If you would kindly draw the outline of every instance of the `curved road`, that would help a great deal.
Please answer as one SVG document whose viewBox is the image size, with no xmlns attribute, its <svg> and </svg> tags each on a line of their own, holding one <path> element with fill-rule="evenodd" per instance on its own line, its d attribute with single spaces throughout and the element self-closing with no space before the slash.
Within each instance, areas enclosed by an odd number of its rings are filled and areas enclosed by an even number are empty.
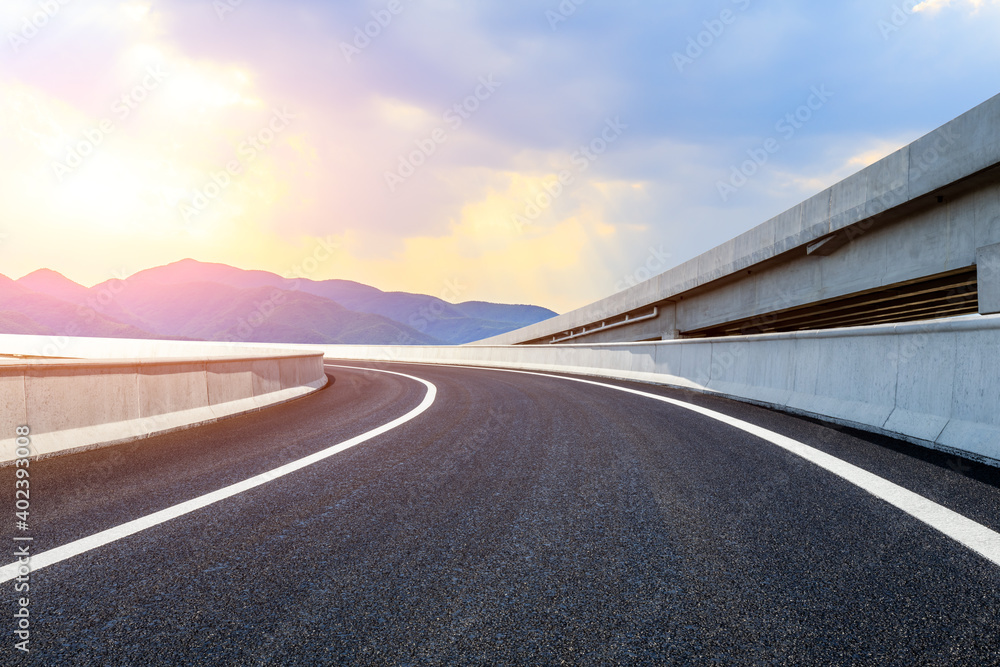
<svg viewBox="0 0 1000 667">
<path fill-rule="evenodd" d="M 31 653 L 13 650 L 14 581 L 0 584 L 8 599 L 6 664 L 82 665 L 263 664 L 721 664 L 1000 665 L 1000 566 L 982 554 L 835 473 L 767 440 L 679 405 L 565 378 L 482 369 L 378 363 L 376 372 L 328 365 L 333 384 L 312 396 L 253 414 L 130 444 L 31 462 L 32 552 L 37 556 L 126 525 L 138 526 L 133 534 L 88 543 L 30 575 Z M 943 521 L 967 522 L 988 537 L 1000 529 L 1000 471 L 893 441 L 718 398 L 646 384 L 600 381 L 693 404 L 783 435 L 923 497 Z M 319 453 L 310 465 L 147 527 L 150 516 Z M 0 469 L 1 488 L 14 489 L 14 468 Z M 359 437 L 402 417 L 410 420 L 365 439 Z M 354 438 L 362 441 L 340 452 L 329 448 Z"/>
</svg>

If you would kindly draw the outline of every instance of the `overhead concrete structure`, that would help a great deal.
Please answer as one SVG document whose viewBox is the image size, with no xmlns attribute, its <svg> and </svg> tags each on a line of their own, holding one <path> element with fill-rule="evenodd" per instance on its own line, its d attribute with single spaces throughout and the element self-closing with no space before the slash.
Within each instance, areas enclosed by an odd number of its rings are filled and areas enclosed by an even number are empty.
<svg viewBox="0 0 1000 667">
<path fill-rule="evenodd" d="M 1000 274 L 995 269 L 1000 238 L 1000 100 L 997 96 L 905 147 L 753 229 L 693 259 L 633 287 L 582 308 L 512 332 L 479 341 L 473 345 L 580 343 L 662 340 L 804 330 L 920 320 L 970 313 L 1000 311 Z"/>
</svg>

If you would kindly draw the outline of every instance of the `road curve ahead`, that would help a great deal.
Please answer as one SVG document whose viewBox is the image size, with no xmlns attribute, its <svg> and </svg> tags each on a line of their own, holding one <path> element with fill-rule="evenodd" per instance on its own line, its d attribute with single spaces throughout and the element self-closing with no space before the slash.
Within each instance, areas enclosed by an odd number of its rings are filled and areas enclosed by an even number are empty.
<svg viewBox="0 0 1000 667">
<path fill-rule="evenodd" d="M 1000 568 L 988 553 L 1000 527 L 1000 475 L 996 470 L 893 441 L 710 396 L 636 383 L 605 381 L 595 385 L 555 376 L 439 366 L 353 364 L 327 367 L 334 383 L 311 396 L 261 412 L 121 446 L 32 462 L 31 497 L 30 654 L 14 650 L 15 579 L 2 583 L 10 609 L 4 664 L 74 665 L 521 664 L 1000 665 Z M 692 404 L 729 417 L 731 424 L 673 403 L 610 388 L 605 383 Z M 744 424 L 806 447 L 805 455 L 733 424 Z M 878 488 L 867 490 L 830 467 L 871 474 Z M 14 468 L 3 468 L 0 483 L 13 498 Z"/>
</svg>

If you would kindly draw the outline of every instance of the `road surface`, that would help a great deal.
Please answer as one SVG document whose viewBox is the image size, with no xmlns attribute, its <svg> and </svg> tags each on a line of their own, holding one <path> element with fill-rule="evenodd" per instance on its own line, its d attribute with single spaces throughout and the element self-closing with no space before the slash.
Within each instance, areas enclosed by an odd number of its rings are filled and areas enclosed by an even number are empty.
<svg viewBox="0 0 1000 667">
<path fill-rule="evenodd" d="M 30 573 L 30 654 L 15 650 L 15 580 L 1 584 L 9 605 L 5 664 L 75 665 L 262 664 L 866 664 L 891 665 L 1000 664 L 1000 565 L 845 478 L 772 442 L 684 407 L 636 394 L 553 376 L 408 364 L 377 364 L 374 371 L 328 365 L 331 386 L 311 396 L 260 412 L 129 444 L 31 462 L 31 553 L 43 567 Z M 912 492 L 990 532 L 1000 530 L 1000 471 L 890 440 L 719 398 L 646 384 L 600 381 L 693 404 L 772 431 Z M 160 522 L 148 517 L 291 464 L 284 474 Z M 15 468 L 3 468 L 0 485 L 13 498 Z M 295 463 L 319 452 L 322 456 L 297 470 Z"/>
</svg>

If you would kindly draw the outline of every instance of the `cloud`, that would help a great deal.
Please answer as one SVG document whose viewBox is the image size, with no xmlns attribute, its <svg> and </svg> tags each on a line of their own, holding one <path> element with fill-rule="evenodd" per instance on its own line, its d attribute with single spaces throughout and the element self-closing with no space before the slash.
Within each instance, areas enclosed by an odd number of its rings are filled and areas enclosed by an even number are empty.
<svg viewBox="0 0 1000 667">
<path fill-rule="evenodd" d="M 971 6 L 974 13 L 979 11 L 982 7 L 991 4 L 1000 4 L 997 0 L 925 0 L 913 7 L 913 12 L 926 12 L 935 13 L 946 7 L 956 4 Z"/>
<path fill-rule="evenodd" d="M 575 200 L 563 214 L 555 214 L 556 205 L 534 212 L 526 211 L 556 180 L 556 175 L 526 175 L 508 172 L 492 174 L 488 179 L 496 184 L 476 200 L 468 201 L 443 234 L 415 236 L 402 239 L 388 256 L 371 256 L 371 245 L 379 240 L 359 229 L 348 233 L 346 258 L 337 268 L 354 279 L 373 283 L 385 289 L 402 289 L 437 294 L 447 285 L 457 281 L 469 288 L 457 298 L 538 303 L 561 311 L 582 305 L 593 293 L 611 294 L 618 279 L 605 255 L 609 248 L 639 240 L 636 230 L 619 228 L 606 222 L 606 212 L 615 199 L 635 190 L 629 185 L 618 183 L 582 184 L 584 192 L 564 195 Z M 519 226 L 516 215 L 530 222 Z"/>
<path fill-rule="evenodd" d="M 991 76 L 998 59 L 993 27 L 961 17 L 912 24 L 889 41 L 878 39 L 869 3 L 748 5 L 737 22 L 710 40 L 704 56 L 680 73 L 670 58 L 720 16 L 701 2 L 582 4 L 553 30 L 544 12 L 559 2 L 426 0 L 410 2 L 349 63 L 340 47 L 386 3 L 307 0 L 242 2 L 221 18 L 205 0 L 154 2 L 95 0 L 65 4 L 21 50 L 0 52 L 0 233 L 0 261 L 14 274 L 47 265 L 86 282 L 187 256 L 282 272 L 317 241 L 333 235 L 344 240 L 342 256 L 320 268 L 315 278 L 350 278 L 385 288 L 438 292 L 444 281 L 460 276 L 470 288 L 465 297 L 537 302 L 563 311 L 608 294 L 662 245 L 678 263 L 746 230 L 864 165 L 992 95 Z M 721 202 L 714 185 L 774 131 L 776 121 L 802 104 L 812 85 L 828 84 L 837 96 L 728 202 Z M 573 165 L 573 155 L 600 135 L 609 117 L 629 125 L 622 137 L 583 172 Z M 107 118 L 114 127 L 62 181 L 52 170 Z M 445 115 L 475 92 L 483 76 L 502 83 L 455 127 Z M 390 190 L 385 179 L 440 129 L 443 136 L 398 187 Z M 16 31 L 39 5 L 31 0 L 11 0 L 0 13 L 3 28 Z M 529 207 L 568 168 L 574 182 L 532 218 Z M 149 67 L 161 65 L 167 75 L 155 88 L 141 89 Z M 268 126 L 277 112 L 292 116 L 279 133 Z M 190 217 L 180 212 L 200 195 L 204 204 Z M 518 230 L 515 215 L 532 222 Z"/>
</svg>

